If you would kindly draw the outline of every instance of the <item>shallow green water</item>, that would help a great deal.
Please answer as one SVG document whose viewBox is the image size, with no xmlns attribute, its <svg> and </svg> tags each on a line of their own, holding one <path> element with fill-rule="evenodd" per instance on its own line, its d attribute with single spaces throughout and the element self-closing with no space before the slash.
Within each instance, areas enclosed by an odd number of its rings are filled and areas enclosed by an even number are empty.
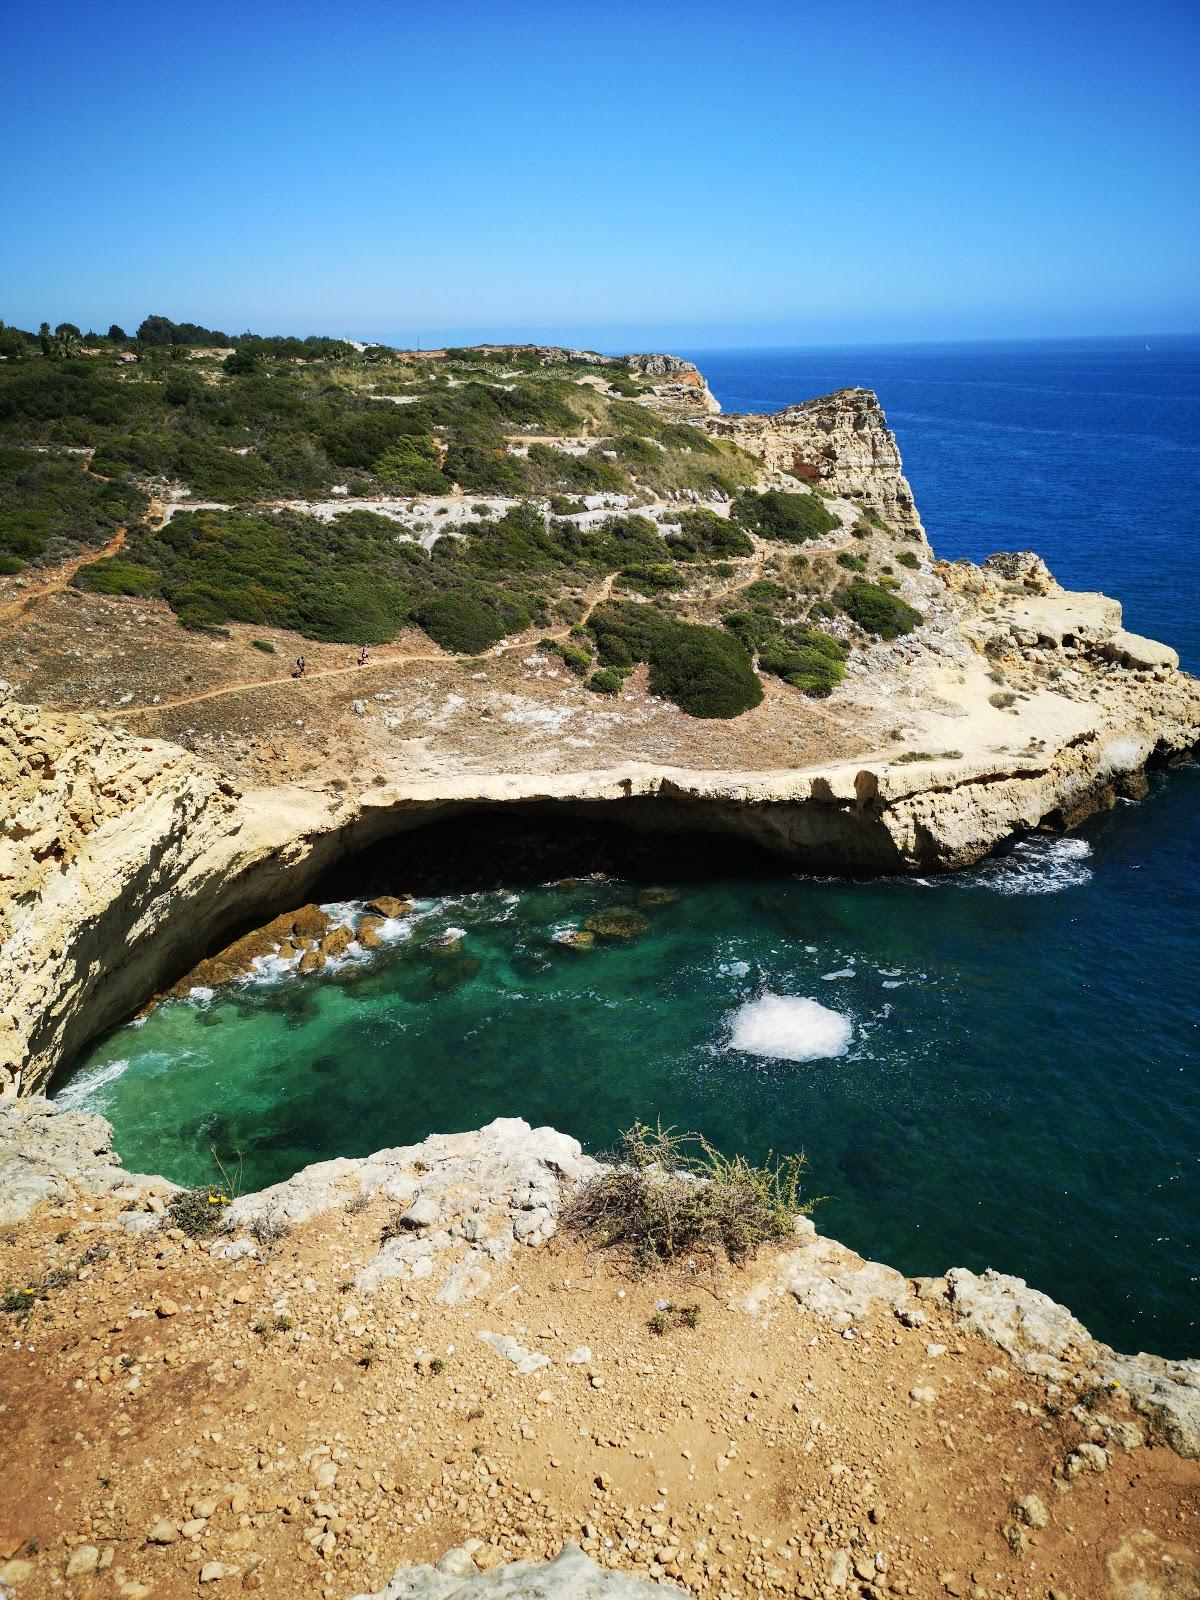
<svg viewBox="0 0 1200 1600">
<path fill-rule="evenodd" d="M 113 1120 L 126 1164 L 192 1183 L 214 1176 L 212 1153 L 242 1152 L 244 1186 L 257 1187 L 331 1154 L 356 1154 L 513 1114 L 552 1123 L 600 1149 L 636 1117 L 698 1128 L 728 1150 L 807 1150 L 824 1230 L 911 1273 L 989 1264 L 1021 1275 L 1067 1302 L 1097 1333 L 1124 1347 L 1194 1354 L 1200 1097 L 1195 1051 L 1200 1024 L 1190 943 L 1175 930 L 1198 926 L 1195 862 L 1183 877 L 1156 864 L 1156 837 L 1179 832 L 1199 786 L 1194 770 L 1159 781 L 1154 797 L 1065 840 L 1039 836 L 962 879 L 858 884 L 798 877 L 718 841 L 645 842 L 615 831 L 558 831 L 484 817 L 429 830 L 350 864 L 321 894 L 330 903 L 413 889 L 423 899 L 385 948 L 314 979 L 284 973 L 162 1008 L 94 1045 L 59 1089 L 59 1100 L 96 1107 Z M 669 898 L 643 892 L 667 885 L 678 897 L 645 908 L 645 934 L 575 952 L 555 940 L 599 909 Z M 806 997 L 834 1016 L 763 1015 L 762 996 Z M 836 1049 L 848 1031 L 845 1053 L 787 1060 L 810 1049 Z M 733 1046 L 757 1023 L 756 1054 Z"/>
</svg>

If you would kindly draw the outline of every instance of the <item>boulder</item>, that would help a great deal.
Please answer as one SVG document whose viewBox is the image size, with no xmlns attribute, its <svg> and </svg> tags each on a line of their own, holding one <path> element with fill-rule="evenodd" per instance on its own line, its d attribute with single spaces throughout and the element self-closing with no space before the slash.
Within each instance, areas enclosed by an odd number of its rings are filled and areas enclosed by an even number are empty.
<svg viewBox="0 0 1200 1600">
<path fill-rule="evenodd" d="M 409 899 L 404 899 L 388 895 L 380 895 L 367 902 L 367 910 L 385 919 L 401 918 L 410 914 L 413 909 L 413 902 Z"/>
<path fill-rule="evenodd" d="M 334 959 L 342 955 L 354 939 L 355 935 L 351 928 L 343 924 L 337 924 L 320 941 L 319 950 L 326 958 Z"/>
<path fill-rule="evenodd" d="M 333 924 L 333 918 L 317 904 L 310 904 L 303 907 L 292 915 L 292 932 L 302 940 L 319 940 Z"/>
</svg>

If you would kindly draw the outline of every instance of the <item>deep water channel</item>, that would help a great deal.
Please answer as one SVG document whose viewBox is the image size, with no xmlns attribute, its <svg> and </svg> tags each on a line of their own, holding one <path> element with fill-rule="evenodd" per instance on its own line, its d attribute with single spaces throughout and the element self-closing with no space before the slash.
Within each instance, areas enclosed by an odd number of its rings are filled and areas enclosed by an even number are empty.
<svg viewBox="0 0 1200 1600">
<path fill-rule="evenodd" d="M 1198 847 L 1186 820 L 1198 797 L 1200 773 L 1192 769 L 1156 777 L 1149 800 L 1125 805 L 1071 837 L 1034 836 L 968 874 L 936 880 L 851 882 L 793 875 L 774 861 L 715 839 L 644 839 L 617 829 L 482 813 L 407 835 L 344 864 L 316 897 L 352 923 L 377 893 L 416 895 L 416 913 L 387 924 L 384 944 L 311 977 L 267 969 L 242 984 L 167 1004 L 95 1043 L 54 1088 L 60 1102 L 97 1109 L 112 1120 L 126 1165 L 200 1183 L 241 1152 L 243 1186 L 260 1187 L 322 1157 L 359 1154 L 508 1115 L 555 1124 L 599 1151 L 636 1118 L 698 1129 L 728 1151 L 806 1151 L 821 1229 L 910 1273 L 935 1273 L 955 1264 L 1012 1271 L 1064 1301 L 1100 1336 L 1123 1348 L 1196 1355 L 1200 1001 L 1195 982 Z M 597 937 L 590 949 L 565 943 L 598 914 L 617 909 L 629 938 Z"/>
</svg>

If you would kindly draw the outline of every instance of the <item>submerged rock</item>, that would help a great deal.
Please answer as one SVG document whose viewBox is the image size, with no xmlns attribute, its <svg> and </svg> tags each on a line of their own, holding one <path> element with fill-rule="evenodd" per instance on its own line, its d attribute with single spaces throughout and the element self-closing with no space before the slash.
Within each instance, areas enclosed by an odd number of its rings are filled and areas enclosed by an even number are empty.
<svg viewBox="0 0 1200 1600">
<path fill-rule="evenodd" d="M 649 927 L 648 919 L 632 907 L 614 907 L 592 913 L 585 921 L 584 929 L 601 938 L 612 940 L 631 940 L 641 937 Z"/>
<path fill-rule="evenodd" d="M 682 892 L 679 888 L 672 886 L 647 886 L 638 893 L 638 905 L 643 908 L 649 909 L 678 903 L 682 898 Z"/>
</svg>

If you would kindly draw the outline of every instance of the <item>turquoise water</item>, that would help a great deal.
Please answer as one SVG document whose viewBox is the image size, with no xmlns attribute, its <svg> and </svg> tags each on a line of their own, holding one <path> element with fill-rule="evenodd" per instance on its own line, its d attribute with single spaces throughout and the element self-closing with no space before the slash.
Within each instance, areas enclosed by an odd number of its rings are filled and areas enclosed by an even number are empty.
<svg viewBox="0 0 1200 1600">
<path fill-rule="evenodd" d="M 850 882 L 801 877 L 719 840 L 644 843 L 622 833 L 478 816 L 415 835 L 348 865 L 320 894 L 353 919 L 372 893 L 419 894 L 418 915 L 392 928 L 386 946 L 315 979 L 268 973 L 233 989 L 168 1005 L 96 1043 L 58 1086 L 59 1100 L 96 1107 L 112 1118 L 126 1163 L 198 1182 L 240 1150 L 246 1186 L 260 1186 L 330 1154 L 354 1154 L 511 1114 L 554 1123 L 599 1150 L 638 1116 L 700 1129 L 726 1149 L 807 1151 L 823 1229 L 914 1274 L 960 1264 L 1013 1271 L 1068 1303 L 1096 1333 L 1122 1348 L 1196 1354 L 1200 1196 L 1200 998 L 1195 979 L 1200 937 L 1199 771 L 1156 776 L 1147 801 L 1123 805 L 1068 838 L 1031 837 L 970 873 L 943 880 Z M 1194 343 L 1148 376 L 1140 347 L 1091 359 L 1055 351 L 886 356 L 723 353 L 729 370 L 704 360 L 726 405 L 767 407 L 848 381 L 875 383 L 890 406 L 934 543 L 949 555 L 1038 543 L 1068 579 L 1133 595 L 1134 623 L 1198 655 L 1194 498 L 1200 364 Z M 560 938 L 598 910 L 648 901 L 641 937 L 573 951 Z M 1089 447 L 1097 476 L 1089 501 L 1041 493 L 1055 466 L 1078 475 Z M 1159 583 L 1167 536 L 1173 541 L 1172 583 Z M 929 491 L 940 458 L 953 491 Z M 957 524 L 972 450 L 972 500 Z M 1011 526 L 1027 502 L 1033 523 Z"/>
</svg>

